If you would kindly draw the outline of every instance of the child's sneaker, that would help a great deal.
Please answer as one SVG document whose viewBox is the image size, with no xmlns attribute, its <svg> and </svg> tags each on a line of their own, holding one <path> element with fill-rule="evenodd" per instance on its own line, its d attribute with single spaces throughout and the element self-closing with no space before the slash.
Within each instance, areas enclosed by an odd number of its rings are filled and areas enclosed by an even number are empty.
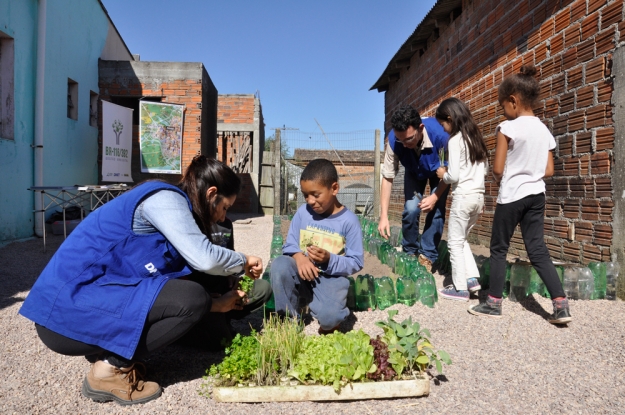
<svg viewBox="0 0 625 415">
<path fill-rule="evenodd" d="M 481 290 L 481 286 L 477 278 L 469 278 L 468 280 L 467 278 L 467 283 L 468 291 L 473 292 L 475 292 Z"/>
<path fill-rule="evenodd" d="M 486 302 L 476 305 L 469 307 L 468 312 L 475 315 L 497 318 L 502 318 L 502 298 L 499 299 L 489 296 L 487 298 Z"/>
<path fill-rule="evenodd" d="M 572 321 L 572 318 L 569 310 L 568 299 L 564 298 L 562 299 L 556 299 L 552 300 L 554 312 L 548 320 L 552 324 L 566 324 Z"/>
<path fill-rule="evenodd" d="M 469 290 L 456 290 L 452 284 L 446 287 L 438 290 L 441 297 L 452 300 L 465 301 L 469 300 Z"/>
</svg>

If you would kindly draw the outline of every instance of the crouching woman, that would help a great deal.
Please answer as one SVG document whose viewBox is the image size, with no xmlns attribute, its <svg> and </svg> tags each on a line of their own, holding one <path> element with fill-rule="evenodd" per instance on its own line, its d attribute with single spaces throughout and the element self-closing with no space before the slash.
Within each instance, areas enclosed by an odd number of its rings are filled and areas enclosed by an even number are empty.
<svg viewBox="0 0 625 415">
<path fill-rule="evenodd" d="M 115 401 L 123 405 L 147 402 L 160 396 L 161 388 L 157 383 L 143 380 L 144 367 L 140 360 L 179 339 L 209 312 L 224 312 L 242 308 L 242 292 L 233 290 L 218 298 L 212 298 L 199 283 L 180 278 L 190 274 L 192 269 L 204 272 L 208 278 L 244 272 L 253 278 L 258 278 L 262 271 L 261 259 L 226 249 L 211 243 L 195 222 L 193 213 L 209 228 L 214 213 L 231 205 L 240 188 L 240 180 L 232 170 L 218 161 L 200 156 L 193 160 L 178 186 L 158 181 L 148 181 L 114 199 L 90 214 L 61 245 L 39 277 L 20 310 L 20 314 L 35 322 L 38 335 L 44 344 L 57 353 L 73 356 L 86 356 L 93 364 L 82 385 L 83 395 L 97 401 Z"/>
</svg>

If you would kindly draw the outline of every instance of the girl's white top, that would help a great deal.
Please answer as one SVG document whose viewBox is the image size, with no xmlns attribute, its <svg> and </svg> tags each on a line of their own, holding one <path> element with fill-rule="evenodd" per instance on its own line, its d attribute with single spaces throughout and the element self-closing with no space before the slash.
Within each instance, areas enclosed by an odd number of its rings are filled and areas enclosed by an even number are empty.
<svg viewBox="0 0 625 415">
<path fill-rule="evenodd" d="M 522 116 L 512 120 L 504 121 L 497 128 L 497 132 L 501 131 L 509 139 L 506 161 L 503 175 L 500 185 L 497 203 L 504 204 L 519 200 L 529 195 L 545 193 L 545 184 L 543 180 L 547 164 L 549 151 L 556 148 L 555 139 L 545 125 L 536 116 Z"/>
<path fill-rule="evenodd" d="M 452 191 L 454 195 L 462 195 L 480 193 L 485 193 L 485 175 L 487 171 L 487 162 L 483 161 L 471 163 L 468 149 L 465 142 L 462 137 L 461 133 L 457 133 L 448 140 L 448 170 L 443 177 L 443 181 L 448 184 L 452 184 Z"/>
</svg>

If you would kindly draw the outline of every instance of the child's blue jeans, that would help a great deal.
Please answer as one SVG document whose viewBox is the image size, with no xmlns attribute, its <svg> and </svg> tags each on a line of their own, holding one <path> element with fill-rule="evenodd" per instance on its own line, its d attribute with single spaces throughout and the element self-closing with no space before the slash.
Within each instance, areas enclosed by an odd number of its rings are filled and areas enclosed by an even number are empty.
<svg viewBox="0 0 625 415">
<path fill-rule="evenodd" d="M 318 320 L 322 329 L 329 330 L 340 324 L 349 314 L 346 302 L 350 280 L 342 276 L 328 277 L 321 275 L 313 282 L 303 280 L 299 277 L 296 262 L 292 257 L 284 255 L 273 259 L 271 266 L 271 280 L 275 303 L 276 312 L 288 312 L 289 316 L 299 317 L 298 308 L 300 304 L 300 298 L 309 305 L 312 316 Z"/>
</svg>

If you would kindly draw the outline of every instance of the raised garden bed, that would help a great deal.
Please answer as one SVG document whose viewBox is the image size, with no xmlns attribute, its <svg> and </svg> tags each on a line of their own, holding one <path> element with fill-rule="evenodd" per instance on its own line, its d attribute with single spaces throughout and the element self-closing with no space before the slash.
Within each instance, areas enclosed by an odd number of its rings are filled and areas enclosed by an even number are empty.
<svg viewBox="0 0 625 415">
<path fill-rule="evenodd" d="M 419 379 L 379 382 L 353 383 L 343 387 L 338 394 L 332 386 L 314 385 L 279 386 L 241 387 L 214 387 L 212 398 L 219 402 L 278 402 L 359 400 L 416 397 L 428 395 L 430 391 L 430 382 L 427 378 Z"/>
</svg>

